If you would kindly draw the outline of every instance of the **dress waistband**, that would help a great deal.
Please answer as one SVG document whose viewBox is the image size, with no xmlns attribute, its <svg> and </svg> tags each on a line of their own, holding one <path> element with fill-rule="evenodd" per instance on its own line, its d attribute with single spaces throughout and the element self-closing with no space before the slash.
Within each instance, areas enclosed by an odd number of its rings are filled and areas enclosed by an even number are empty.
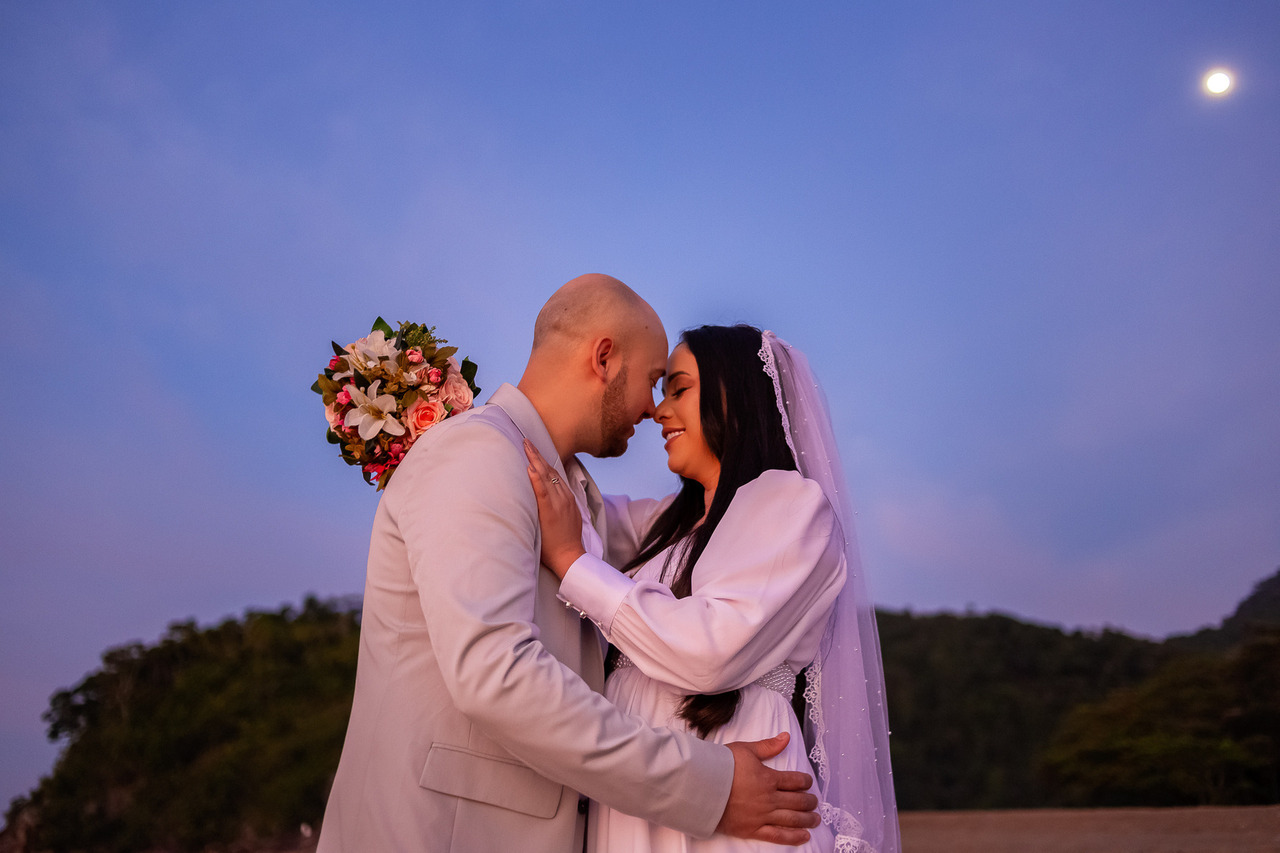
<svg viewBox="0 0 1280 853">
<path fill-rule="evenodd" d="M 783 663 L 767 672 L 752 683 L 778 693 L 789 702 L 795 693 L 796 675 L 787 664 Z M 635 666 L 634 662 L 623 653 L 617 652 L 613 662 L 613 671 L 628 667 Z"/>
</svg>

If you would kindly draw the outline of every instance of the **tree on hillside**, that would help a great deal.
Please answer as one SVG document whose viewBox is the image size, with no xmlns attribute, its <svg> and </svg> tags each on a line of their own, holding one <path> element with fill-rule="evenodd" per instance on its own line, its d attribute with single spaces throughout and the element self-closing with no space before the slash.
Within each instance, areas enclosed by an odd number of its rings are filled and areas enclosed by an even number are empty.
<svg viewBox="0 0 1280 853">
<path fill-rule="evenodd" d="M 1118 690 L 1099 702 L 1081 706 L 1068 715 L 1047 753 L 1044 766 L 1070 805 L 1090 806 L 1153 806 L 1280 803 L 1280 630 L 1260 633 L 1224 657 L 1205 655 L 1177 659 L 1141 685 Z"/>
<path fill-rule="evenodd" d="M 156 646 L 131 644 L 106 651 L 101 668 L 70 689 L 55 694 L 45 715 L 50 738 L 67 742 L 53 770 L 27 798 L 17 798 L 9 809 L 7 824 L 26 826 L 28 849 L 108 851 L 163 849 L 195 851 L 255 838 L 277 839 L 297 833 L 302 824 L 319 824 L 342 743 L 350 707 L 358 645 L 357 609 L 308 598 L 300 611 L 256 612 L 201 630 L 192 622 L 174 623 Z"/>
<path fill-rule="evenodd" d="M 1161 645 L 1112 631 L 1068 634 L 1056 628 L 1034 625 L 1003 615 L 963 616 L 948 614 L 914 616 L 908 613 L 881 612 L 878 616 L 892 736 L 891 751 L 899 807 L 905 809 L 1003 808 L 1053 805 L 1054 797 L 1037 770 L 1039 758 L 1063 715 L 1078 703 L 1099 699 L 1114 687 L 1136 684 L 1153 673 L 1170 655 Z"/>
</svg>

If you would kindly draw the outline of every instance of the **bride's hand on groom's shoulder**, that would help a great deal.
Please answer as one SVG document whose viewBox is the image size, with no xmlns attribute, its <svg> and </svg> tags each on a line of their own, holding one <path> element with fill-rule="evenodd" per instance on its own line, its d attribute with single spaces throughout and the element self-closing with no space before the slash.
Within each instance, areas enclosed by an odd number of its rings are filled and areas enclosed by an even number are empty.
<svg viewBox="0 0 1280 853">
<path fill-rule="evenodd" d="M 525 453 L 529 460 L 528 473 L 538 506 L 541 531 L 541 561 L 562 580 L 574 561 L 585 553 L 582 543 L 582 517 L 575 498 L 569 487 L 546 462 L 535 447 L 527 439 L 524 443 Z"/>
</svg>

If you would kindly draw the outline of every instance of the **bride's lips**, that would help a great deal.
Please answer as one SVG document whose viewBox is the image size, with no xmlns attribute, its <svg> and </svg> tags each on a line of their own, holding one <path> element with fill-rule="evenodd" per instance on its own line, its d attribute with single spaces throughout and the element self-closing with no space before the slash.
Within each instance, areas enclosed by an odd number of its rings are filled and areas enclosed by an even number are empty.
<svg viewBox="0 0 1280 853">
<path fill-rule="evenodd" d="M 670 430 L 664 430 L 662 434 L 665 440 L 664 448 L 669 450 L 672 441 L 679 436 L 684 434 L 685 430 L 681 429 L 672 429 Z"/>
</svg>

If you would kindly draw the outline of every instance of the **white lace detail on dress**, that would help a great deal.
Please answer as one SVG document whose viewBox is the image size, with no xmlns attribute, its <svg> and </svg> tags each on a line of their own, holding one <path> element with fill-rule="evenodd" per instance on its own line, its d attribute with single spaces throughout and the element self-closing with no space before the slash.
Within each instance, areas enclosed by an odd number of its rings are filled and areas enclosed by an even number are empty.
<svg viewBox="0 0 1280 853">
<path fill-rule="evenodd" d="M 778 693 L 789 702 L 794 695 L 796 683 L 796 675 L 787 664 L 783 663 L 767 672 L 752 683 Z M 624 654 L 619 652 L 613 665 L 614 671 L 636 665 L 631 659 Z"/>
<path fill-rule="evenodd" d="M 785 440 L 792 453 L 793 458 L 799 465 L 799 458 L 791 434 L 791 427 L 786 409 L 777 366 L 770 342 L 776 337 L 771 331 L 767 330 L 762 333 L 762 345 L 758 355 L 764 364 L 764 370 L 771 379 L 775 395 L 775 399 L 782 421 Z"/>
<path fill-rule="evenodd" d="M 794 695 L 796 683 L 796 675 L 786 663 L 772 669 L 752 683 L 763 687 L 779 694 L 789 702 Z"/>
</svg>

